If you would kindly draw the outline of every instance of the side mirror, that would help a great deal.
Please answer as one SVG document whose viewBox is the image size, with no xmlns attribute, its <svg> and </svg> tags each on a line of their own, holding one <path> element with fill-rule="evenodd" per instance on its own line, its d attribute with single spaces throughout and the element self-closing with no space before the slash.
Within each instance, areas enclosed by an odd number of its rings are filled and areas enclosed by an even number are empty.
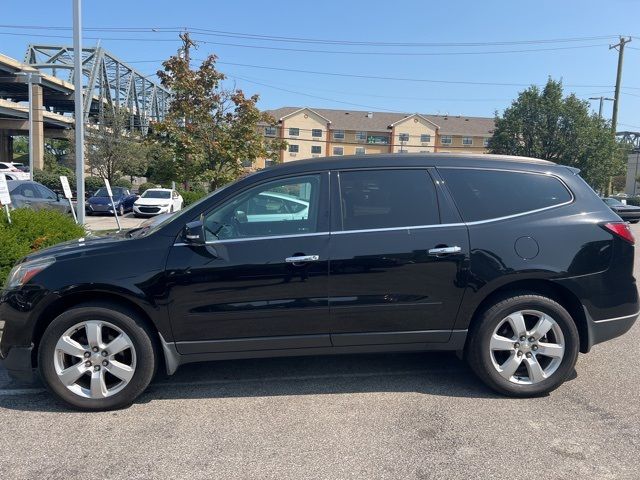
<svg viewBox="0 0 640 480">
<path fill-rule="evenodd" d="M 186 224 L 183 231 L 183 238 L 185 242 L 189 244 L 198 246 L 205 245 L 205 238 L 204 227 L 202 221 L 197 220 Z"/>
</svg>

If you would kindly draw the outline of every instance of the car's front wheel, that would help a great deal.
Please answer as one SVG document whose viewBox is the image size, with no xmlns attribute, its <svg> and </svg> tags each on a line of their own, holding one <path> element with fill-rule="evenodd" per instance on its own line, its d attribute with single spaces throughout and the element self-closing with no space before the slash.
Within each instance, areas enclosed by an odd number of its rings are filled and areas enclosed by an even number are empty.
<svg viewBox="0 0 640 480">
<path fill-rule="evenodd" d="M 552 391 L 564 382 L 571 374 L 576 363 L 579 347 L 579 338 L 576 326 L 568 311 L 554 300 L 537 294 L 523 293 L 499 301 L 484 311 L 472 329 L 467 352 L 467 362 L 480 379 L 495 391 L 512 396 L 523 397 L 538 396 Z"/>
<path fill-rule="evenodd" d="M 112 304 L 86 304 L 69 309 L 54 319 L 45 331 L 40 343 L 38 355 L 38 368 L 47 386 L 58 398 L 75 407 L 85 410 L 106 410 L 120 408 L 130 405 L 147 387 L 155 373 L 156 357 L 150 331 L 133 313 Z"/>
</svg>

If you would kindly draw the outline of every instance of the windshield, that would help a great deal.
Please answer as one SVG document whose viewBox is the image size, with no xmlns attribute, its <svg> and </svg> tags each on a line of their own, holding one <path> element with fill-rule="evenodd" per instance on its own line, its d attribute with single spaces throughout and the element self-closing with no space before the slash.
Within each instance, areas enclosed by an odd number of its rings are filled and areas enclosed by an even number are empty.
<svg viewBox="0 0 640 480">
<path fill-rule="evenodd" d="M 175 219 L 177 216 L 189 218 L 189 213 L 193 210 L 197 210 L 200 206 L 203 203 L 213 196 L 221 192 L 233 184 L 233 182 L 217 189 L 213 192 L 209 194 L 176 213 L 172 214 L 164 214 L 158 216 L 147 224 L 142 225 L 140 228 L 134 229 L 127 232 L 127 236 L 134 238 L 138 238 L 149 235 Z"/>
<path fill-rule="evenodd" d="M 171 193 L 170 191 L 158 190 L 147 190 L 142 194 L 142 198 L 150 198 L 167 199 L 171 198 Z"/>
<path fill-rule="evenodd" d="M 603 199 L 606 204 L 610 206 L 616 206 L 623 205 L 623 203 L 613 198 L 607 198 Z"/>
<path fill-rule="evenodd" d="M 102 187 L 94 193 L 94 197 L 107 197 L 109 196 L 106 187 Z M 124 189 L 116 187 L 111 189 L 114 197 L 118 197 L 122 195 Z"/>
</svg>

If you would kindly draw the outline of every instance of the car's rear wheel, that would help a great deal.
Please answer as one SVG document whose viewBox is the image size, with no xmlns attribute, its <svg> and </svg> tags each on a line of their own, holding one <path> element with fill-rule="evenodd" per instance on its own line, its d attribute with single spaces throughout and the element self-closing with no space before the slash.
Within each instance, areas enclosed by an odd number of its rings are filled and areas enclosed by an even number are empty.
<svg viewBox="0 0 640 480">
<path fill-rule="evenodd" d="M 507 395 L 521 397 L 538 396 L 552 391 L 564 382 L 571 374 L 576 363 L 579 347 L 579 338 L 576 326 L 569 313 L 560 304 L 549 298 L 535 294 L 523 293 L 497 302 L 482 314 L 472 330 L 467 352 L 467 360 L 473 370 L 481 380 L 494 390 Z"/>
<path fill-rule="evenodd" d="M 123 205 L 121 204 L 118 208 L 118 212 L 117 212 L 119 216 L 123 216 L 125 214 L 125 210 Z"/>
<path fill-rule="evenodd" d="M 106 410 L 120 408 L 130 405 L 147 387 L 155 373 L 156 357 L 150 331 L 133 313 L 110 304 L 86 304 L 68 310 L 54 319 L 44 332 L 39 348 L 38 365 L 41 375 L 47 386 L 58 398 L 75 407 L 85 410 Z"/>
</svg>

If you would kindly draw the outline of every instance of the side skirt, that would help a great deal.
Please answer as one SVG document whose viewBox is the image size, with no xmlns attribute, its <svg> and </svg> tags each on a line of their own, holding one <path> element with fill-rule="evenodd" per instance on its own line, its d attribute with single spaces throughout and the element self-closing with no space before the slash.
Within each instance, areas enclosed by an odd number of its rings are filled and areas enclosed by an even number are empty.
<svg viewBox="0 0 640 480">
<path fill-rule="evenodd" d="M 462 352 L 466 341 L 467 330 L 453 330 L 447 342 L 419 343 L 389 343 L 369 345 L 357 345 L 322 347 L 275 349 L 263 350 L 215 352 L 187 354 L 182 354 L 177 351 L 175 342 L 168 342 L 159 334 L 164 355 L 167 374 L 172 375 L 180 365 L 191 363 L 222 360 L 262 358 L 297 356 L 331 355 L 344 354 L 375 353 L 409 352 L 428 351 L 451 351 Z"/>
</svg>

